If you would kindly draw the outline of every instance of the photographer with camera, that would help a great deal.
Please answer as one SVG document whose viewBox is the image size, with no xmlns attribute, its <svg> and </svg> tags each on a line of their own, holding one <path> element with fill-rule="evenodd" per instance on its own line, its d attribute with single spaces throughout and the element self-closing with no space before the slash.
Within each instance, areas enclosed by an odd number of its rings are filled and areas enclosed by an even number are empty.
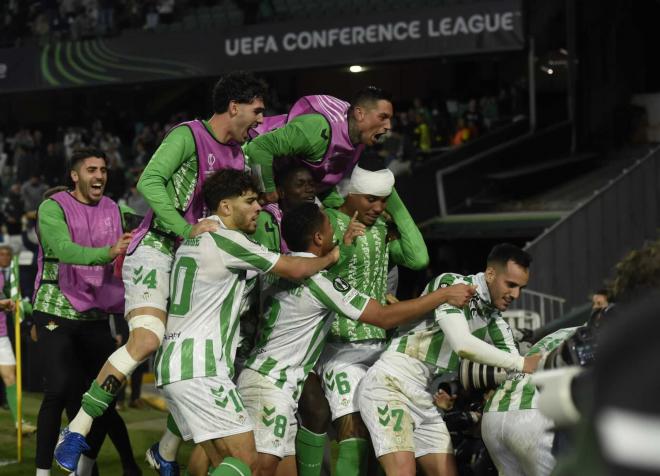
<svg viewBox="0 0 660 476">
<path fill-rule="evenodd" d="M 398 328 L 387 349 L 366 375 L 358 391 L 360 410 L 371 435 L 375 452 L 387 475 L 415 475 L 417 461 L 426 475 L 452 476 L 457 474 L 451 439 L 441 414 L 434 405 L 431 383 L 435 375 L 457 371 L 460 357 L 510 370 L 529 373 L 535 370 L 541 355 L 523 357 L 518 354 L 510 328 L 500 314 L 517 298 L 528 281 L 531 257 L 518 247 L 508 244 L 501 244 L 494 247 L 488 257 L 486 271 L 466 277 L 446 272 L 427 284 L 426 294 L 438 288 L 461 283 L 476 286 L 476 294 L 465 307 L 459 308 L 445 304 L 416 324 Z"/>
</svg>

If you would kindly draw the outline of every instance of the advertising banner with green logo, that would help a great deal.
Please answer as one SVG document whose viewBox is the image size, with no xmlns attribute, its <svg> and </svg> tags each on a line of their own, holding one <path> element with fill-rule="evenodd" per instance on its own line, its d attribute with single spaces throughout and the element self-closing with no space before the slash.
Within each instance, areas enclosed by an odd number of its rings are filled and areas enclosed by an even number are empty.
<svg viewBox="0 0 660 476">
<path fill-rule="evenodd" d="M 519 50 L 524 47 L 523 20 L 520 0 L 507 0 L 435 8 L 403 10 L 348 18 L 323 19 L 254 25 L 223 30 L 166 31 L 158 32 L 127 31 L 114 38 L 97 38 L 78 41 L 54 41 L 41 47 L 33 46 L 0 50 L 0 92 L 98 85 L 218 75 L 224 72 L 236 69 L 267 71 L 420 58 Z"/>
</svg>

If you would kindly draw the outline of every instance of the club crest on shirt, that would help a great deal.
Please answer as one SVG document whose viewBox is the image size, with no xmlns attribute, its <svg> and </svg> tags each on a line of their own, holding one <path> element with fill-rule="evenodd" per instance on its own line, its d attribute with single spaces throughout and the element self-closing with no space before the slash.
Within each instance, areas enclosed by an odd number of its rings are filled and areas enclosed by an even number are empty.
<svg viewBox="0 0 660 476">
<path fill-rule="evenodd" d="M 343 279 L 340 277 L 336 277 L 333 281 L 333 285 L 334 289 L 338 291 L 338 292 L 345 293 L 350 289 L 350 285 Z"/>
</svg>

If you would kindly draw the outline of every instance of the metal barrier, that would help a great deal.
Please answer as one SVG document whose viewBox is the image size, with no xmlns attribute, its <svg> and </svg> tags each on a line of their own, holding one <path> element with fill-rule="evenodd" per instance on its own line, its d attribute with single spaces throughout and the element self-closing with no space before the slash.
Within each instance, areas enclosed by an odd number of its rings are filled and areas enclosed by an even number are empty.
<svg viewBox="0 0 660 476">
<path fill-rule="evenodd" d="M 538 314 L 541 320 L 540 327 L 544 326 L 549 322 L 562 316 L 564 312 L 565 299 L 555 296 L 527 289 L 523 289 L 520 298 L 514 301 L 508 310 L 519 310 L 530 311 Z"/>
<path fill-rule="evenodd" d="M 660 225 L 660 147 L 656 147 L 600 190 L 596 191 L 592 197 L 525 247 L 534 259 L 528 285 L 536 292 L 565 298 L 568 309 L 588 301 L 590 293 L 601 288 L 617 263 L 629 252 L 642 246 L 645 241 L 657 239 Z"/>
</svg>

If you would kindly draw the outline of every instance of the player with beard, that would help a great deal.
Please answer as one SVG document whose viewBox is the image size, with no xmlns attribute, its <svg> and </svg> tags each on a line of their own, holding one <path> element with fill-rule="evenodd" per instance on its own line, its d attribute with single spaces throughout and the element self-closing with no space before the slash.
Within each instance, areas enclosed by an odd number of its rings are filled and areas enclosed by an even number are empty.
<svg viewBox="0 0 660 476">
<path fill-rule="evenodd" d="M 255 184 L 247 173 L 231 170 L 221 170 L 206 180 L 203 190 L 204 201 L 213 214 L 208 218 L 218 224 L 218 229 L 184 241 L 177 251 L 171 277 L 172 298 L 169 309 L 166 334 L 155 361 L 157 385 L 162 388 L 171 412 L 185 440 L 192 440 L 203 447 L 214 469 L 213 476 L 249 474 L 256 464 L 256 452 L 251 422 L 233 382 L 234 361 L 238 340 L 238 318 L 248 272 L 269 273 L 291 280 L 303 280 L 337 261 L 340 250 L 335 247 L 322 257 L 294 257 L 272 252 L 245 236 L 254 233 L 259 209 Z"/>
<path fill-rule="evenodd" d="M 365 146 L 372 146 L 391 129 L 393 110 L 391 94 L 379 88 L 371 86 L 357 92 L 350 104 L 337 98 L 325 95 L 305 96 L 294 103 L 286 118 L 286 124 L 249 142 L 244 148 L 254 172 L 260 179 L 260 185 L 267 201 L 273 203 L 279 201 L 274 176 L 275 171 L 292 163 L 301 164 L 310 171 L 317 186 L 317 194 L 330 206 L 338 206 L 342 201 L 326 202 L 326 195 L 344 178 L 349 176 L 357 163 Z"/>
<path fill-rule="evenodd" d="M 518 247 L 508 244 L 494 246 L 488 257 L 486 270 L 475 275 L 465 276 L 449 273 L 441 274 L 427 285 L 424 294 L 460 283 L 476 286 L 476 293 L 466 306 L 458 307 L 444 303 L 420 322 L 398 328 L 387 349 L 363 379 L 358 394 L 359 408 L 371 436 L 374 449 L 386 475 L 416 475 L 416 461 L 426 475 L 456 476 L 457 472 L 450 435 L 440 413 L 434 405 L 433 396 L 429 390 L 432 379 L 440 373 L 457 371 L 460 358 L 519 372 L 532 373 L 535 369 L 542 354 L 523 357 L 519 355 L 510 328 L 502 318 L 501 314 L 521 292 L 528 282 L 531 257 Z"/>
<path fill-rule="evenodd" d="M 39 257 L 32 316 L 36 326 L 40 351 L 43 357 L 45 388 L 38 419 L 36 462 L 38 476 L 49 475 L 63 409 L 70 404 L 72 391 L 81 394 L 115 348 L 107 320 L 110 313 L 122 313 L 124 308 L 124 284 L 113 273 L 113 260 L 125 253 L 132 235 L 123 231 L 122 215 L 117 204 L 103 195 L 107 179 L 106 161 L 102 152 L 92 149 L 83 149 L 73 152 L 70 175 L 74 185 L 73 191 L 62 191 L 54 194 L 40 205 L 38 212 Z M 105 418 L 92 428 L 85 468 L 78 468 L 79 474 L 87 474 L 105 436 L 106 420 L 119 417 L 112 406 Z M 66 410 L 70 418 L 77 410 L 78 406 Z"/>
<path fill-rule="evenodd" d="M 159 347 L 164 335 L 169 294 L 169 277 L 175 250 L 180 239 L 193 238 L 204 232 L 218 229 L 218 223 L 212 220 L 199 220 L 208 214 L 201 195 L 202 184 L 210 174 L 220 169 L 246 170 L 247 164 L 240 145 L 264 122 L 264 98 L 267 88 L 266 84 L 247 73 L 237 72 L 225 75 L 215 85 L 212 98 L 213 116 L 207 120 L 194 120 L 180 124 L 171 129 L 145 168 L 137 187 L 152 209 L 138 228 L 128 249 L 122 273 L 126 291 L 125 315 L 129 325 L 129 340 L 112 354 L 83 398 L 81 410 L 63 433 L 55 453 L 56 460 L 65 468 L 74 468 L 81 451 L 86 447 L 85 439 L 93 420 L 106 410 L 128 376 Z M 175 458 L 179 440 L 176 427 L 170 417 L 164 445 L 153 445 L 147 457 L 150 462 L 163 469 L 163 474 L 178 474 L 178 469 L 175 464 L 168 466 Z"/>
</svg>

